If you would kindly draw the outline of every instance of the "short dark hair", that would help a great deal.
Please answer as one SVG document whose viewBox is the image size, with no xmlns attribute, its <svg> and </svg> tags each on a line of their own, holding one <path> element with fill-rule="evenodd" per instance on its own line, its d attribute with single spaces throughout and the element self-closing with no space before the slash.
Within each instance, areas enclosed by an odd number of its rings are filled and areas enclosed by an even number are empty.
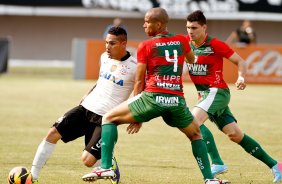
<svg viewBox="0 0 282 184">
<path fill-rule="evenodd" d="M 125 29 L 121 27 L 111 27 L 108 32 L 108 34 L 114 35 L 120 37 L 122 41 L 127 41 L 127 33 Z"/>
<path fill-rule="evenodd" d="M 197 22 L 201 25 L 202 25 L 206 24 L 206 18 L 201 10 L 197 10 L 193 12 L 187 16 L 187 21 L 192 22 Z"/>
</svg>

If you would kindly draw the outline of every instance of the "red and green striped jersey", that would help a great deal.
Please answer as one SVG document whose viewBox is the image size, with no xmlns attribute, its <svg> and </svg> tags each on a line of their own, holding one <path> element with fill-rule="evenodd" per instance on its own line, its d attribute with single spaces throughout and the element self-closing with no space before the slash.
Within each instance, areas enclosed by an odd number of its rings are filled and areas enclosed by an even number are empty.
<svg viewBox="0 0 282 184">
<path fill-rule="evenodd" d="M 168 33 L 163 33 L 165 34 L 160 34 L 150 39 L 143 42 L 138 46 L 137 59 L 139 63 L 147 64 L 146 82 L 144 91 L 151 92 L 157 92 L 170 94 L 174 94 L 178 95 L 183 96 L 182 72 L 185 56 L 187 53 L 191 51 L 188 40 L 185 36 L 181 35 L 177 35 Z"/>
<path fill-rule="evenodd" d="M 191 79 L 195 85 L 198 91 L 206 90 L 213 87 L 218 88 L 229 88 L 223 78 L 223 58 L 229 58 L 234 52 L 227 44 L 212 37 L 207 35 L 206 39 L 203 44 L 197 47 L 191 42 L 189 42 L 195 56 L 195 60 L 193 64 L 188 64 L 188 68 Z"/>
</svg>

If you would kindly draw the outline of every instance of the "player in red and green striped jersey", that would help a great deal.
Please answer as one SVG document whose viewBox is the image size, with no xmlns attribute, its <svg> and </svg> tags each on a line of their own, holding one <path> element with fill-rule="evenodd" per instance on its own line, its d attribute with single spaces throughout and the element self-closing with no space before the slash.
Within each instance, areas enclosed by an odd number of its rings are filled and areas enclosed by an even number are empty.
<svg viewBox="0 0 282 184">
<path fill-rule="evenodd" d="M 167 31 L 168 16 L 166 11 L 162 8 L 153 8 L 146 13 L 143 26 L 147 35 L 152 38 L 141 43 L 138 48 L 137 57 L 138 62 L 134 90 L 135 97 L 121 104 L 112 110 L 103 117 L 102 134 L 102 160 L 101 167 L 91 173 L 84 175 L 83 178 L 89 181 L 93 180 L 113 177 L 114 173 L 110 163 L 115 142 L 117 141 L 117 125 L 126 123 L 141 122 L 146 122 L 157 117 L 162 117 L 166 124 L 172 127 L 176 127 L 188 137 L 192 145 L 193 154 L 198 164 L 204 178 L 206 184 L 223 184 L 228 182 L 213 178 L 208 158 L 207 149 L 201 135 L 201 133 L 196 121 L 190 112 L 183 97 L 182 82 L 182 73 L 185 57 L 188 61 L 193 62 L 194 56 L 189 45 L 186 36 L 172 34 Z"/>
<path fill-rule="evenodd" d="M 260 144 L 243 132 L 239 127 L 235 118 L 228 107 L 230 100 L 230 92 L 228 87 L 223 78 L 223 58 L 227 59 L 238 66 L 238 78 L 236 82 L 236 86 L 238 90 L 244 90 L 246 86 L 244 79 L 246 70 L 244 60 L 225 43 L 212 37 L 206 33 L 207 26 L 205 17 L 202 11 L 198 10 L 188 15 L 186 25 L 191 47 L 195 55 L 195 59 L 193 63 L 188 64 L 188 68 L 191 79 L 195 85 L 198 92 L 199 98 L 197 105 L 193 108 L 192 112 L 200 126 L 204 139 L 207 144 L 207 147 L 212 160 L 212 166 L 213 174 L 217 174 L 225 171 L 227 168 L 222 161 L 218 153 L 212 134 L 203 124 L 208 118 L 215 123 L 222 132 L 229 136 L 230 140 L 238 144 L 247 152 L 264 163 L 273 170 L 274 178 L 273 182 L 281 182 L 281 175 L 282 165 L 275 160 L 264 151 Z"/>
</svg>

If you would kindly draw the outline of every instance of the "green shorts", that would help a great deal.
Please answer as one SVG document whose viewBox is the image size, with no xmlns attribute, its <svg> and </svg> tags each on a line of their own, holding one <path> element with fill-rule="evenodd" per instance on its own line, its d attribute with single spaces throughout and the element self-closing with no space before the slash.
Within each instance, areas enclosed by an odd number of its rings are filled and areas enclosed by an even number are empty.
<svg viewBox="0 0 282 184">
<path fill-rule="evenodd" d="M 142 92 L 142 93 L 128 100 L 128 106 L 134 118 L 138 122 L 146 122 L 154 118 L 161 116 L 167 125 L 172 126 L 170 127 L 184 128 L 191 124 L 194 118 L 192 114 L 189 110 L 186 104 L 184 97 L 176 95 L 159 93 Z"/>
<path fill-rule="evenodd" d="M 202 109 L 208 113 L 209 117 L 209 119 L 217 125 L 220 130 L 226 125 L 237 121 L 231 112 L 228 106 L 228 105 L 230 101 L 230 92 L 228 88 L 223 89 L 217 88 L 209 88 L 208 90 L 202 91 L 198 91 L 199 95 L 200 98 L 196 107 L 198 107 Z"/>
</svg>

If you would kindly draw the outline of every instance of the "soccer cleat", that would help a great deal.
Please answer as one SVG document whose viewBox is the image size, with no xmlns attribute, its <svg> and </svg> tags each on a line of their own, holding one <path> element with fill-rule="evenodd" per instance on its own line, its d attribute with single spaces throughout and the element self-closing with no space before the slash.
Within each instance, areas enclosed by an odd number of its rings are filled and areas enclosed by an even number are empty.
<svg viewBox="0 0 282 184">
<path fill-rule="evenodd" d="M 34 179 L 36 180 L 32 180 L 32 184 L 39 184 L 39 183 L 38 179 Z"/>
<path fill-rule="evenodd" d="M 116 160 L 114 156 L 113 158 L 112 161 L 113 159 L 113 164 L 112 169 L 113 167 L 114 173 L 115 173 L 113 178 L 111 179 L 111 183 L 114 184 L 118 184 L 120 180 L 120 173 L 118 165 Z"/>
<path fill-rule="evenodd" d="M 220 165 L 212 164 L 211 167 L 212 175 L 215 177 L 220 174 L 224 173 L 228 171 L 228 167 L 225 165 Z"/>
<path fill-rule="evenodd" d="M 279 162 L 274 166 L 272 168 L 272 170 L 271 168 L 274 178 L 273 182 L 276 183 L 280 182 L 282 179 L 282 175 L 281 177 L 282 173 L 282 163 L 279 163 Z"/>
<path fill-rule="evenodd" d="M 112 168 L 106 169 L 104 169 L 100 167 L 96 168 L 94 168 L 92 172 L 87 174 L 82 177 L 82 180 L 88 182 L 97 181 L 95 180 L 102 179 L 110 179 L 114 178 L 115 174 L 114 170 Z"/>
<path fill-rule="evenodd" d="M 205 180 L 205 184 L 229 184 L 232 183 L 227 180 L 221 180 L 214 178 L 216 179 L 207 179 Z"/>
</svg>

